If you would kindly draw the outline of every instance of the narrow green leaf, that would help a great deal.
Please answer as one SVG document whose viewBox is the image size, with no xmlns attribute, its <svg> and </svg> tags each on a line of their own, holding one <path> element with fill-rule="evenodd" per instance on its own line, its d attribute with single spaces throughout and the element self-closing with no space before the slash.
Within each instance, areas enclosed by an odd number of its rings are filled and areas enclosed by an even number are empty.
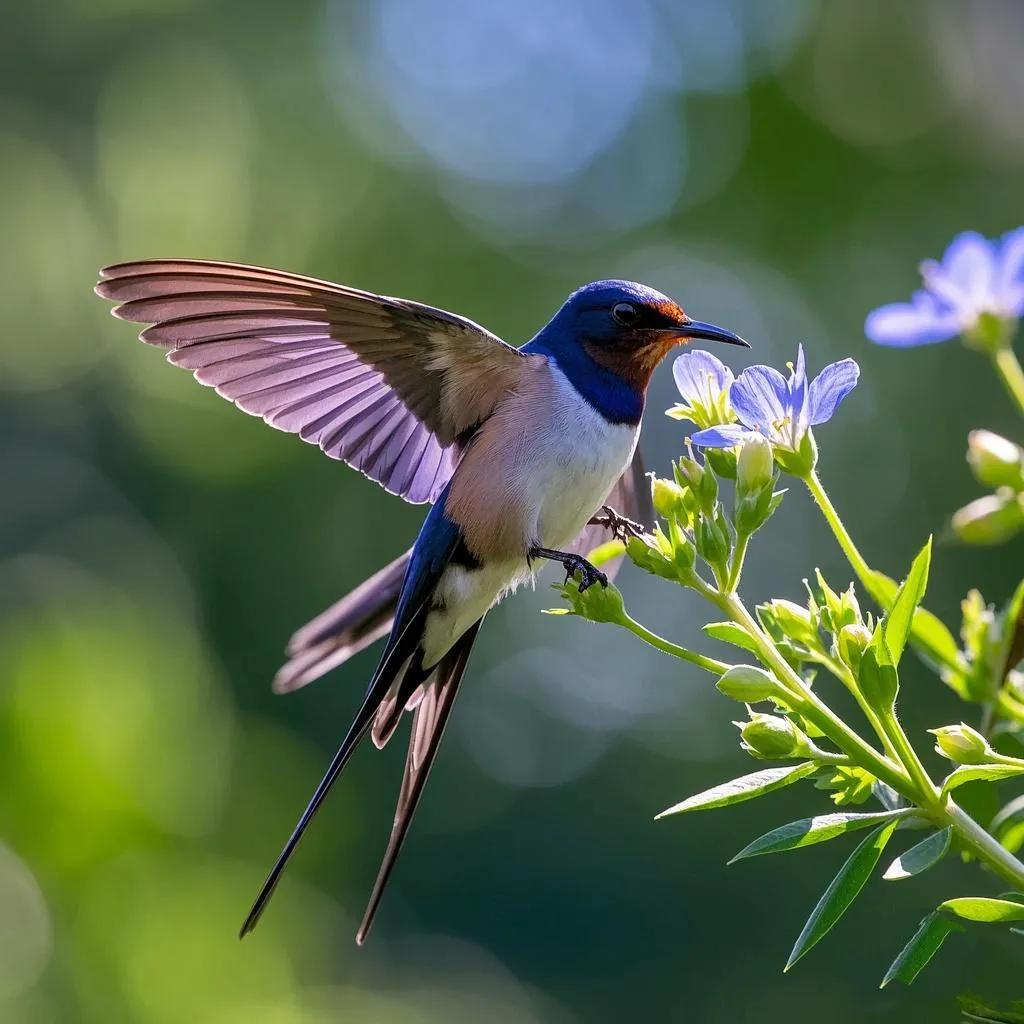
<svg viewBox="0 0 1024 1024">
<path fill-rule="evenodd" d="M 1001 632 L 1000 647 L 996 664 L 998 673 L 996 681 L 1000 686 L 1009 672 L 1024 655 L 1024 581 L 1020 582 L 1001 616 Z"/>
<path fill-rule="evenodd" d="M 883 988 L 895 979 L 908 985 L 912 983 L 923 968 L 932 958 L 950 933 L 963 930 L 961 925 L 935 911 L 923 919 L 915 933 L 890 966 L 879 987 Z"/>
<path fill-rule="evenodd" d="M 1024 904 L 1009 900 L 980 897 L 966 897 L 953 899 L 943 902 L 938 909 L 952 913 L 965 920 L 987 923 L 997 923 L 1017 921 L 1024 921 Z"/>
<path fill-rule="evenodd" d="M 785 851 L 821 843 L 852 831 L 906 817 L 913 809 L 868 813 L 856 813 L 850 812 L 827 814 L 799 820 L 777 828 L 753 841 L 730 860 L 729 864 L 752 856 Z"/>
<path fill-rule="evenodd" d="M 752 799 L 789 785 L 813 774 L 819 767 L 816 762 L 805 762 L 800 764 L 766 769 L 733 780 L 692 796 L 656 815 L 656 820 L 674 814 L 722 807 Z"/>
<path fill-rule="evenodd" d="M 961 664 L 959 647 L 952 633 L 938 617 L 924 608 L 918 608 L 913 616 L 910 638 L 915 648 L 936 666 L 956 670 Z M 898 589 L 897 584 L 890 577 L 876 570 L 861 580 L 865 587 L 880 606 L 887 610 L 892 608 Z"/>
<path fill-rule="evenodd" d="M 892 655 L 894 663 L 898 665 L 911 632 L 915 611 L 923 598 L 927 584 L 931 559 L 932 541 L 930 536 L 927 542 L 913 562 L 907 577 L 898 590 L 885 623 L 885 641 Z"/>
<path fill-rule="evenodd" d="M 741 626 L 731 622 L 717 622 L 702 626 L 705 633 L 714 639 L 739 647 L 751 653 L 758 654 L 755 642 Z"/>
<path fill-rule="evenodd" d="M 929 836 L 906 851 L 895 859 L 883 875 L 884 880 L 901 880 L 920 874 L 940 861 L 950 849 L 953 828 L 948 827 Z"/>
<path fill-rule="evenodd" d="M 987 781 L 996 781 L 1024 774 L 1024 766 L 1020 766 L 1000 764 L 982 764 L 980 765 L 961 765 L 947 776 L 942 785 L 942 796 L 944 797 L 954 789 L 966 783 L 982 780 Z"/>
<path fill-rule="evenodd" d="M 845 862 L 817 904 L 797 939 L 784 970 L 788 970 L 830 931 L 860 893 L 878 862 L 885 847 L 897 825 L 898 820 L 888 820 L 863 840 Z"/>
</svg>

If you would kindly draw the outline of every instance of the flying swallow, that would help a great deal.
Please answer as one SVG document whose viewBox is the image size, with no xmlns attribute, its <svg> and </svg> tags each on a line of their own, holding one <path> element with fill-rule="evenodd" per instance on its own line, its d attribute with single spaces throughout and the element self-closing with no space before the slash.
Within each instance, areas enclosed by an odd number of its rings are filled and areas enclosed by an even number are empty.
<svg viewBox="0 0 1024 1024">
<path fill-rule="evenodd" d="M 586 586 L 607 584 L 607 577 L 583 557 L 601 542 L 633 529 L 632 517 L 648 517 L 637 443 L 648 384 L 657 365 L 675 345 L 696 339 L 747 345 L 728 330 L 691 319 L 675 301 L 645 285 L 619 280 L 598 281 L 577 289 L 532 340 L 518 350 L 464 317 L 422 304 L 274 270 L 212 261 L 152 260 L 107 266 L 96 289 L 120 319 L 146 324 L 140 340 L 169 350 L 167 358 L 246 412 L 320 447 L 406 500 L 431 506 L 413 547 L 294 635 L 274 689 L 295 690 L 335 667 L 378 638 L 388 637 L 359 711 L 240 929 L 243 936 L 255 926 L 296 846 L 360 740 L 368 733 L 379 749 L 390 739 L 406 709 L 412 712 L 411 736 L 392 832 L 356 942 L 364 942 L 425 784 L 481 623 L 493 605 L 531 579 L 540 559 L 557 561 Z"/>
</svg>

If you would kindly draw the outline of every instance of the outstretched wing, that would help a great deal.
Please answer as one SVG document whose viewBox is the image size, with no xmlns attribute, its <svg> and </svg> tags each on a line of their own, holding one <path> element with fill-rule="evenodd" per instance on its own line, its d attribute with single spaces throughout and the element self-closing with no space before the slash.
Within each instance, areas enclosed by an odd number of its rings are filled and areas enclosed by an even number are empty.
<svg viewBox="0 0 1024 1024">
<path fill-rule="evenodd" d="M 650 483 L 646 476 L 643 461 L 637 448 L 630 466 L 620 477 L 606 499 L 605 504 L 624 516 L 637 522 L 646 528 L 650 528 L 655 517 L 650 495 Z M 587 525 L 568 549 L 585 557 L 597 548 L 614 539 L 611 533 L 606 527 L 598 525 Z M 623 556 L 619 555 L 603 565 L 603 569 L 609 577 L 614 577 L 621 566 Z"/>
<path fill-rule="evenodd" d="M 468 319 L 428 306 L 273 270 L 212 261 L 150 260 L 105 267 L 96 293 L 119 304 L 112 310 L 118 318 L 150 325 L 139 336 L 144 342 L 170 349 L 169 361 L 192 371 L 198 381 L 275 428 L 296 434 L 413 503 L 432 502 L 451 476 L 463 440 L 488 417 L 503 394 L 516 383 L 527 357 Z"/>
</svg>

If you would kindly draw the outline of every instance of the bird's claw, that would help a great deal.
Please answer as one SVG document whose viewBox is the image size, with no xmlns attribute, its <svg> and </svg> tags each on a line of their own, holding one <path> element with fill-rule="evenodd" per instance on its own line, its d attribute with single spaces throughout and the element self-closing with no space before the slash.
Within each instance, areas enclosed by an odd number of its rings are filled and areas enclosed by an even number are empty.
<svg viewBox="0 0 1024 1024">
<path fill-rule="evenodd" d="M 631 519 L 619 513 L 610 506 L 604 504 L 601 508 L 601 513 L 592 519 L 591 524 L 608 528 L 614 538 L 625 543 L 632 537 L 641 537 L 644 532 L 643 526 Z"/>
<path fill-rule="evenodd" d="M 580 594 L 596 583 L 599 583 L 603 588 L 607 588 L 609 580 L 606 574 L 602 572 L 586 559 L 578 555 L 569 555 L 564 563 L 566 571 L 566 584 L 579 572 L 580 578 L 578 587 Z"/>
</svg>

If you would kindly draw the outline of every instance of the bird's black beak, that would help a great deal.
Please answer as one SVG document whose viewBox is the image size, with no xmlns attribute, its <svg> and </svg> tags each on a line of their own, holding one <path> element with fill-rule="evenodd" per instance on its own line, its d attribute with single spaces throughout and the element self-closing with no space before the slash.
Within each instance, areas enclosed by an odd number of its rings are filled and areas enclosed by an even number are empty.
<svg viewBox="0 0 1024 1024">
<path fill-rule="evenodd" d="M 704 340 L 715 341 L 749 348 L 750 344 L 734 333 L 712 324 L 691 320 L 673 330 L 681 338 L 692 340 Z"/>
</svg>

